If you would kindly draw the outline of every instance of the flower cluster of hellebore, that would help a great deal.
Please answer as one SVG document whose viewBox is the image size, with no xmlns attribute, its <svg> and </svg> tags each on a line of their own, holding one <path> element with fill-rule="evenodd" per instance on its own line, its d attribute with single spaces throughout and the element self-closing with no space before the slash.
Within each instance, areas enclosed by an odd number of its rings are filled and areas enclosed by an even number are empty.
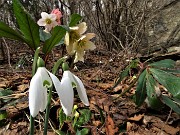
<svg viewBox="0 0 180 135">
<path fill-rule="evenodd" d="M 83 22 L 77 25 L 78 26 L 69 27 L 69 31 L 67 32 L 66 33 L 65 37 L 64 42 L 66 46 L 67 53 L 70 55 L 75 55 L 74 63 L 80 61 L 84 62 L 84 57 L 85 51 L 90 50 L 94 50 L 96 47 L 93 42 L 89 41 L 96 36 L 95 35 L 94 33 L 89 33 L 83 34 L 86 32 L 87 28 L 87 26 L 85 22 Z M 37 22 L 39 26 L 44 26 L 45 28 L 45 32 L 50 32 L 52 28 L 56 26 L 62 24 L 60 23 L 60 19 L 62 16 L 61 11 L 60 13 L 59 9 L 56 9 L 52 11 L 51 14 L 45 13 L 47 12 L 42 12 L 41 15 L 42 18 Z"/>
<path fill-rule="evenodd" d="M 81 80 L 75 75 L 69 71 L 68 70 L 64 71 L 61 82 L 54 74 L 53 74 L 48 71 L 45 67 L 39 67 L 37 70 L 30 83 L 29 94 L 29 107 L 31 116 L 35 118 L 39 111 L 43 112 L 46 108 L 47 104 L 47 90 L 53 85 L 56 90 L 58 95 L 59 95 L 61 104 L 63 110 L 66 115 L 71 115 L 73 106 L 74 95 L 73 88 L 76 87 L 79 96 L 81 100 L 84 104 L 88 106 L 89 104 L 85 88 Z M 74 55 L 75 57 L 74 62 L 81 61 L 85 62 L 84 61 L 84 55 L 86 50 L 92 50 L 96 48 L 93 42 L 89 40 L 96 36 L 95 35 L 94 33 L 90 33 L 84 34 L 86 32 L 87 28 L 86 24 L 87 23 L 83 22 L 73 27 L 69 27 L 69 31 L 67 31 L 65 37 L 64 42 L 66 46 L 67 52 L 70 55 Z M 49 14 L 45 12 L 41 13 L 42 18 L 37 22 L 39 26 L 42 26 L 46 27 L 44 31 L 49 33 L 55 26 L 60 25 L 61 25 L 60 19 L 62 15 L 59 9 L 55 9 Z"/>
<path fill-rule="evenodd" d="M 39 113 L 39 111 L 43 112 L 46 108 L 47 104 L 47 91 L 53 84 L 60 98 L 61 105 L 63 110 L 66 115 L 70 116 L 72 111 L 73 105 L 74 96 L 73 87 L 74 87 L 73 84 L 75 84 L 78 94 L 82 102 L 87 106 L 89 106 L 89 102 L 87 96 L 85 88 L 81 80 L 75 75 L 69 71 L 64 71 L 63 76 L 61 81 L 53 74 L 48 71 L 45 67 L 39 67 L 36 72 L 36 73 L 33 77 L 30 83 L 29 94 L 29 107 L 31 116 L 34 117 Z"/>
</svg>

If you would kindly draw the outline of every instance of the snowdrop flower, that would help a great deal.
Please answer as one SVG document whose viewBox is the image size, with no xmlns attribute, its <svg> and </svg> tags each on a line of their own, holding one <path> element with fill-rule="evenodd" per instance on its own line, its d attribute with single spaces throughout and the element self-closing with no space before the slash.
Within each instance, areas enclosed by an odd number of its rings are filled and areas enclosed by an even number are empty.
<svg viewBox="0 0 180 135">
<path fill-rule="evenodd" d="M 61 85 L 59 80 L 56 76 L 51 73 L 44 67 L 39 67 L 36 73 L 31 80 L 30 84 L 29 93 L 29 107 L 31 116 L 34 117 L 39 113 L 39 111 L 43 112 L 45 110 L 47 103 L 47 88 L 51 86 L 53 81 L 54 86 L 59 89 L 57 89 L 55 90 L 60 91 L 60 89 Z"/>
<path fill-rule="evenodd" d="M 72 110 L 73 106 L 74 95 L 73 88 L 73 84 L 77 85 L 76 86 L 77 91 L 80 98 L 83 103 L 87 106 L 89 106 L 89 102 L 87 96 L 85 88 L 82 82 L 77 76 L 73 74 L 69 71 L 64 71 L 63 76 L 61 82 L 61 91 L 58 91 L 58 95 L 59 95 L 62 107 L 66 115 L 71 115 Z"/>
<path fill-rule="evenodd" d="M 73 55 L 75 53 L 73 49 L 73 45 L 75 41 L 76 42 L 87 29 L 87 26 L 85 22 L 83 22 L 77 25 L 78 26 L 70 27 L 70 31 L 66 33 L 65 38 L 66 49 L 68 53 L 68 54 Z"/>
<path fill-rule="evenodd" d="M 42 18 L 38 20 L 37 24 L 40 26 L 45 26 L 45 30 L 46 32 L 50 32 L 50 30 L 54 27 L 58 25 L 58 22 L 55 20 L 57 19 L 55 14 L 49 14 L 45 12 L 42 12 L 41 15 Z"/>
<path fill-rule="evenodd" d="M 74 64 L 75 63 L 79 61 L 85 62 L 84 61 L 84 55 L 86 50 L 94 50 L 96 47 L 93 42 L 89 41 L 91 39 L 96 36 L 95 35 L 94 33 L 88 33 L 84 35 L 78 40 L 78 41 L 74 43 L 74 48 L 73 48 L 76 53 L 75 56 Z"/>
<path fill-rule="evenodd" d="M 53 9 L 51 13 L 51 14 L 55 14 L 56 16 L 56 20 L 59 25 L 61 24 L 60 18 L 62 17 L 62 14 L 58 8 L 57 9 Z"/>
</svg>

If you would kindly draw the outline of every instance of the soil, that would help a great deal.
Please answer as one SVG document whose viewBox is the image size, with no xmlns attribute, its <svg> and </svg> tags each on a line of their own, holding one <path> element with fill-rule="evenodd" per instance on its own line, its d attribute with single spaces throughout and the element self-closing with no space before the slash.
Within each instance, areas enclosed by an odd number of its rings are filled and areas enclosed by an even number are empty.
<svg viewBox="0 0 180 135">
<path fill-rule="evenodd" d="M 79 108 L 87 108 L 91 110 L 92 116 L 90 121 L 82 126 L 89 128 L 89 134 L 96 135 L 172 135 L 176 135 L 180 134 L 180 121 L 179 123 L 180 116 L 167 107 L 162 110 L 157 111 L 148 107 L 146 103 L 139 107 L 137 107 L 133 101 L 133 94 L 135 93 L 136 85 L 133 86 L 131 90 L 121 97 L 117 96 L 130 86 L 132 77 L 127 78 L 115 88 L 112 89 L 119 74 L 128 64 L 129 60 L 140 54 L 127 53 L 120 51 L 108 51 L 100 44 L 95 51 L 87 52 L 85 58 L 85 63 L 78 62 L 71 71 L 79 77 L 84 83 L 90 103 L 90 107 L 85 107 L 79 99 L 78 96 L 75 96 L 74 104 L 78 105 Z M 8 55 L 6 55 L 5 60 L 1 60 L 0 71 L 0 90 L 11 90 L 12 94 L 6 97 L 0 96 L 0 112 L 6 111 L 8 116 L 4 119 L 1 119 L 0 124 L 0 135 L 24 135 L 29 134 L 29 119 L 28 96 L 29 83 L 31 79 L 31 68 L 33 52 L 25 45 L 10 40 L 8 43 L 10 53 L 9 58 L 10 60 L 8 65 Z M 58 112 L 61 107 L 58 96 L 54 92 L 52 103 L 53 106 L 50 113 L 50 123 L 48 131 L 48 135 L 53 135 L 54 134 L 53 128 L 58 129 L 59 125 L 58 118 Z M 50 61 L 48 61 L 48 69 L 50 70 L 53 64 L 61 55 L 61 47 L 56 47 L 50 56 Z M 35 124 L 36 134 L 43 134 L 43 118 L 44 113 L 40 113 Z M 62 131 L 68 130 L 73 134 L 75 134 L 69 123 L 67 121 L 66 126 L 63 126 Z M 62 75 L 61 69 L 57 74 L 60 79 Z"/>
</svg>

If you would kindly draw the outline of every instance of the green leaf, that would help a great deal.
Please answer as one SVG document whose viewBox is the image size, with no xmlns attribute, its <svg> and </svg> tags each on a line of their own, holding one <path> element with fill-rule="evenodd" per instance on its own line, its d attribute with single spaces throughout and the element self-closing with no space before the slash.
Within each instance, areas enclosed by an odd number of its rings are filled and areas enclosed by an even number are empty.
<svg viewBox="0 0 180 135">
<path fill-rule="evenodd" d="M 60 129 L 61 129 L 66 119 L 66 115 L 64 113 L 62 109 L 60 109 L 59 113 L 59 117 Z"/>
<path fill-rule="evenodd" d="M 164 71 L 168 72 L 169 73 L 176 74 L 174 75 L 178 74 L 176 75 L 180 74 L 180 70 L 176 69 L 178 70 L 174 69 L 165 69 Z"/>
<path fill-rule="evenodd" d="M 158 110 L 162 109 L 163 105 L 161 101 L 159 99 L 156 93 L 156 88 L 155 90 L 156 82 L 153 77 L 152 75 L 148 74 L 147 75 L 146 88 L 147 90 L 148 102 L 151 108 Z"/>
<path fill-rule="evenodd" d="M 8 26 L 8 25 L 3 22 L 0 21 L 0 37 L 3 37 L 16 40 L 21 41 L 25 42 L 24 41 L 24 39 L 22 35 L 21 35 L 13 29 Z"/>
<path fill-rule="evenodd" d="M 137 106 L 141 106 L 144 101 L 146 97 L 146 70 L 144 70 L 141 74 L 138 80 L 137 86 L 135 94 L 135 102 Z"/>
<path fill-rule="evenodd" d="M 77 121 L 75 126 L 79 127 L 82 126 L 82 125 L 87 123 L 91 118 L 91 111 L 88 109 L 81 109 L 83 110 L 79 110 L 80 114 L 80 116 L 78 120 L 79 121 Z"/>
<path fill-rule="evenodd" d="M 6 111 L 4 110 L 0 110 L 0 121 L 7 118 L 8 115 Z"/>
<path fill-rule="evenodd" d="M 180 99 L 180 78 L 164 71 L 159 69 L 151 68 L 150 69 L 150 70 L 154 78 L 161 84 L 175 97 Z"/>
<path fill-rule="evenodd" d="M 176 113 L 180 114 L 180 107 L 173 102 L 174 101 L 169 98 L 169 97 L 162 95 L 162 100 L 165 104 L 171 108 L 172 108 L 172 111 L 173 109 Z"/>
<path fill-rule="evenodd" d="M 4 89 L 6 90 L 1 90 L 0 93 L 0 97 L 5 96 L 11 95 L 13 92 L 13 91 L 9 89 Z"/>
<path fill-rule="evenodd" d="M 76 135 L 87 135 L 89 133 L 89 129 L 87 128 L 83 128 L 83 129 L 79 131 L 80 130 L 77 130 Z"/>
<path fill-rule="evenodd" d="M 17 22 L 20 28 L 20 30 L 24 36 L 25 39 L 27 44 L 28 44 L 30 48 L 35 49 L 38 47 L 39 47 L 40 42 L 39 31 L 39 27 L 38 25 L 32 18 L 28 13 L 23 7 L 21 3 L 17 0 L 13 0 L 13 6 L 15 17 L 16 15 Z"/>
<path fill-rule="evenodd" d="M 69 27 L 75 26 L 82 18 L 79 14 L 72 14 L 70 20 Z"/>
<path fill-rule="evenodd" d="M 127 66 L 125 70 L 120 73 L 122 74 L 120 74 L 118 79 L 113 87 L 113 88 L 117 87 L 117 86 L 123 79 L 129 75 L 129 72 L 130 68 L 128 67 Z"/>
<path fill-rule="evenodd" d="M 153 77 L 152 75 L 148 74 L 147 75 L 146 87 L 147 89 L 147 96 L 150 97 L 155 97 L 156 95 L 155 89 L 156 83 L 156 82 Z"/>
<path fill-rule="evenodd" d="M 58 44 L 65 35 L 66 33 L 66 31 L 63 27 L 59 26 L 55 26 L 57 27 L 53 28 L 52 35 L 48 40 L 46 40 L 42 50 L 45 54 L 47 54 L 51 51 L 54 46 Z"/>
<path fill-rule="evenodd" d="M 44 31 L 45 30 L 39 29 L 40 40 L 44 42 L 51 37 L 51 34 Z"/>
<path fill-rule="evenodd" d="M 175 66 L 175 61 L 174 61 L 170 59 L 167 59 L 163 60 L 149 64 L 150 66 L 158 68 L 174 68 Z"/>
<path fill-rule="evenodd" d="M 1 90 L 0 91 L 0 97 L 1 97 L 10 95 L 14 92 L 8 88 L 7 89 Z M 2 99 L 3 102 L 7 102 L 11 100 L 11 98 L 7 98 L 9 99 Z"/>
</svg>

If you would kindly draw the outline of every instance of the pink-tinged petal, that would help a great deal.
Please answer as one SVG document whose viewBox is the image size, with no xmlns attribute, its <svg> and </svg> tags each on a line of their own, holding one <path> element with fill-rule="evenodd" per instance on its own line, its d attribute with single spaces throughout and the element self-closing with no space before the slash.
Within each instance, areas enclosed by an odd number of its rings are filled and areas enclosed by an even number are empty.
<svg viewBox="0 0 180 135">
<path fill-rule="evenodd" d="M 43 19 L 39 19 L 37 23 L 39 26 L 45 26 L 46 25 L 46 21 Z"/>
<path fill-rule="evenodd" d="M 57 21 L 53 21 L 51 24 L 52 27 L 54 27 L 58 25 L 58 22 Z"/>
<path fill-rule="evenodd" d="M 96 47 L 94 43 L 90 41 L 86 41 L 84 48 L 86 50 L 92 50 L 96 49 Z"/>
<path fill-rule="evenodd" d="M 53 21 L 56 21 L 56 15 L 54 14 L 49 14 L 49 18 Z"/>
<path fill-rule="evenodd" d="M 88 98 L 86 92 L 86 90 L 82 82 L 77 76 L 73 74 L 73 75 L 75 79 L 74 78 L 76 85 L 77 83 L 77 87 L 76 88 L 79 96 L 82 102 L 87 106 L 89 106 L 89 103 Z"/>
<path fill-rule="evenodd" d="M 45 12 L 42 12 L 41 15 L 42 19 L 46 19 L 49 18 L 49 14 Z"/>
<path fill-rule="evenodd" d="M 41 108 L 42 103 L 43 95 L 42 91 L 44 90 L 43 84 L 41 78 L 41 74 L 40 72 L 36 72 L 36 73 L 31 80 L 30 84 L 29 93 L 29 103 L 30 115 L 31 113 L 32 117 L 36 117 L 36 116 L 39 112 Z"/>
<path fill-rule="evenodd" d="M 80 35 L 86 32 L 87 28 L 87 26 L 85 22 L 81 22 L 83 23 L 78 24 L 79 29 L 77 30 Z"/>
<path fill-rule="evenodd" d="M 46 25 L 45 28 L 46 31 L 49 32 L 51 31 L 52 27 L 51 25 Z"/>
<path fill-rule="evenodd" d="M 72 83 L 70 79 L 68 78 L 70 77 L 62 77 L 61 84 L 61 90 L 60 88 L 56 90 L 58 91 L 57 92 L 60 98 L 61 104 L 65 114 L 69 116 L 71 115 L 73 106 L 74 98 L 74 94 L 72 86 Z"/>
</svg>

